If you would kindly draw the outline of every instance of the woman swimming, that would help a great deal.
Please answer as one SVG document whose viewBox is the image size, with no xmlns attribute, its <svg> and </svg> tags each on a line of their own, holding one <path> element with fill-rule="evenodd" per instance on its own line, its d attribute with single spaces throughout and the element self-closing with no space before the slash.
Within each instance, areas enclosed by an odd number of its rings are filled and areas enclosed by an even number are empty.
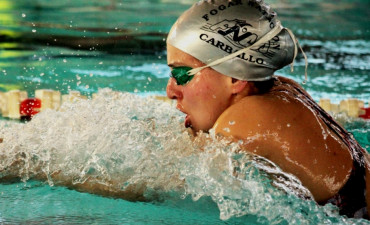
<svg viewBox="0 0 370 225">
<path fill-rule="evenodd" d="M 292 33 L 281 26 L 274 13 L 261 1 L 238 1 L 217 0 L 199 2 L 181 16 L 173 27 L 168 38 L 168 63 L 172 69 L 166 92 L 170 98 L 177 100 L 177 108 L 186 114 L 185 127 L 191 127 L 194 132 L 207 131 L 213 128 L 217 134 L 229 137 L 241 143 L 243 149 L 271 160 L 284 170 L 298 177 L 312 193 L 316 201 L 322 204 L 329 202 L 338 205 L 342 214 L 359 217 L 365 213 L 366 205 L 364 192 L 369 181 L 367 154 L 350 135 L 327 115 L 298 84 L 286 78 L 273 76 L 275 71 L 294 61 L 297 50 L 297 44 Z M 35 173 L 29 176 L 35 179 L 46 180 L 51 179 L 58 185 L 66 186 L 82 191 L 108 196 L 119 197 L 130 200 L 143 200 L 142 189 L 130 186 L 122 189 L 122 182 L 113 179 L 105 182 L 95 182 L 91 176 L 80 182 L 74 182 L 71 175 L 60 170 L 49 174 L 39 168 L 31 168 Z M 21 152 L 9 166 L 0 171 L 2 180 L 17 179 L 27 172 L 23 168 L 30 168 Z M 42 162 L 35 166 L 43 166 Z"/>
<path fill-rule="evenodd" d="M 235 142 L 242 140 L 242 149 L 264 157 L 274 162 L 285 171 L 297 176 L 310 191 L 317 202 L 323 204 L 330 202 L 338 206 L 341 213 L 351 217 L 361 217 L 367 214 L 365 195 L 368 203 L 370 194 L 365 184 L 370 184 L 368 154 L 349 134 L 318 106 L 301 86 L 289 79 L 272 75 L 275 71 L 293 62 L 297 54 L 298 44 L 292 32 L 281 25 L 274 12 L 263 1 L 249 0 L 230 1 L 226 0 L 216 0 L 212 1 L 201 1 L 195 4 L 180 17 L 172 28 L 167 40 L 167 61 L 173 72 L 167 86 L 167 94 L 169 98 L 177 100 L 177 108 L 186 114 L 185 127 L 191 127 L 193 132 L 215 130 L 216 134 L 232 138 Z"/>
</svg>

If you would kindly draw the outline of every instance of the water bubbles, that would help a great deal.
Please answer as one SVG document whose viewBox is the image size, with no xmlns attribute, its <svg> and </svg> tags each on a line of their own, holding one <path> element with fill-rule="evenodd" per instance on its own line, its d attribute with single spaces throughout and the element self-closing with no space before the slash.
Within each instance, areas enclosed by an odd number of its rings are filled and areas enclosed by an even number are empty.
<svg viewBox="0 0 370 225">
<path fill-rule="evenodd" d="M 229 121 L 229 125 L 235 125 L 235 121 Z"/>
<path fill-rule="evenodd" d="M 67 63 L 67 60 L 65 59 L 63 59 L 63 63 Z"/>
<path fill-rule="evenodd" d="M 36 29 L 32 29 L 32 32 L 35 33 L 38 31 Z"/>
<path fill-rule="evenodd" d="M 314 201 L 298 199 L 298 194 L 309 195 L 296 178 L 283 172 L 275 165 L 266 159 L 240 151 L 239 143 L 231 143 L 215 136 L 212 129 L 209 134 L 201 132 L 196 138 L 189 134 L 183 125 L 183 115 L 170 105 L 164 102 L 127 93 L 120 93 L 105 89 L 100 91 L 93 99 L 64 103 L 61 111 L 42 112 L 29 123 L 3 126 L 4 122 L 0 121 L 0 136 L 9 141 L 0 144 L 0 155 L 16 159 L 18 153 L 26 153 L 23 159 L 28 168 L 22 172 L 30 175 L 41 168 L 46 176 L 56 173 L 71 178 L 67 181 L 77 184 L 88 179 L 93 182 L 109 186 L 109 189 L 119 192 L 129 189 L 136 191 L 144 191 L 144 196 L 159 196 L 165 200 L 167 192 L 173 201 L 174 193 L 179 195 L 176 204 L 190 196 L 195 200 L 207 199 L 205 207 L 218 206 L 221 219 L 250 215 L 264 220 L 264 224 L 282 223 L 288 224 L 298 217 L 301 224 L 310 224 L 314 221 L 321 224 L 332 219 L 342 221 L 342 217 L 336 216 L 328 209 L 317 205 Z M 12 160 L 1 159 L 0 168 L 11 164 Z M 49 184 L 58 185 L 58 180 L 50 180 Z M 230 126 L 236 121 L 229 121 Z"/>
<path fill-rule="evenodd" d="M 44 76 L 45 74 L 44 73 L 40 73 L 40 76 Z"/>
<path fill-rule="evenodd" d="M 99 65 L 102 65 L 103 63 L 104 62 L 99 62 Z"/>
<path fill-rule="evenodd" d="M 24 18 L 27 16 L 25 15 L 27 14 L 23 13 L 20 15 Z"/>
<path fill-rule="evenodd" d="M 230 133 L 230 128 L 226 127 L 222 129 L 224 130 L 222 131 L 228 132 L 226 133 Z"/>
<path fill-rule="evenodd" d="M 288 123 L 286 126 L 289 128 L 290 126 L 291 128 L 291 124 Z"/>
</svg>

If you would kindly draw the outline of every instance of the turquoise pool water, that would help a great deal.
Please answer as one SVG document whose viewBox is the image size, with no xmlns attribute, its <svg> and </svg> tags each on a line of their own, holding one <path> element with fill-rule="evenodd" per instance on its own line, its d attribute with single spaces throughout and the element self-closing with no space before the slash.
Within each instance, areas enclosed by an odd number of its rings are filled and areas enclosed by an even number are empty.
<svg viewBox="0 0 370 225">
<path fill-rule="evenodd" d="M 46 173 L 62 169 L 77 182 L 83 181 L 89 174 L 101 183 L 118 176 L 123 184 L 137 184 L 146 183 L 148 202 L 131 202 L 78 192 L 54 185 L 53 181 L 43 182 L 34 181 L 0 184 L 0 223 L 59 224 L 242 224 L 366 224 L 363 220 L 347 219 L 338 215 L 335 208 L 329 206 L 319 207 L 314 202 L 301 200 L 294 195 L 285 195 L 282 190 L 271 185 L 269 174 L 262 169 L 267 165 L 247 156 L 239 156 L 223 145 L 212 140 L 206 152 L 199 153 L 199 146 L 192 144 L 182 126 L 183 116 L 172 107 L 149 97 L 155 95 L 164 95 L 169 71 L 166 65 L 165 36 L 178 15 L 195 1 L 190 0 L 102 1 L 32 1 L 20 0 L 14 1 L 0 0 L 0 91 L 19 89 L 25 90 L 32 96 L 35 89 L 50 88 L 66 93 L 70 90 L 77 90 L 89 96 L 100 91 L 97 99 L 67 104 L 63 113 L 50 111 L 39 115 L 29 124 L 16 123 L 4 119 L 0 121 L 0 134 L 6 141 L 0 147 L 1 154 L 12 158 L 16 152 L 26 152 L 29 165 L 24 169 L 25 177 L 39 164 Z M 292 29 L 299 39 L 309 59 L 309 82 L 303 87 L 316 99 L 329 98 L 336 103 L 349 97 L 363 100 L 369 104 L 370 96 L 370 42 L 368 0 L 314 1 L 269 1 L 277 12 L 284 25 Z M 364 147 L 370 152 L 370 122 L 352 119 L 338 115 L 336 116 Z M 304 61 L 298 58 L 293 74 L 288 67 L 277 72 L 299 82 L 303 81 Z M 249 175 L 243 180 L 235 180 L 229 173 L 230 166 L 244 161 L 249 165 L 244 172 Z M 113 91 L 132 93 L 125 95 Z"/>
</svg>

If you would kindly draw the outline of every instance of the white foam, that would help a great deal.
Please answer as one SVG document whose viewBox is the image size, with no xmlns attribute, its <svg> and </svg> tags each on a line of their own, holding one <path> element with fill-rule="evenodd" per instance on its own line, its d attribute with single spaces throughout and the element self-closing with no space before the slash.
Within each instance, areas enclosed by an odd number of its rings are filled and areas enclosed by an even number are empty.
<svg viewBox="0 0 370 225">
<path fill-rule="evenodd" d="M 218 205 L 221 219 L 251 214 L 269 223 L 277 223 L 285 221 L 292 223 L 309 224 L 313 221 L 323 222 L 330 218 L 339 221 L 348 221 L 338 216 L 336 209 L 332 206 L 318 207 L 314 201 L 304 201 L 296 196 L 310 196 L 309 192 L 301 186 L 299 181 L 292 176 L 283 172 L 272 163 L 265 159 L 245 153 L 239 153 L 238 143 L 232 143 L 215 136 L 213 131 L 209 134 L 201 133 L 194 139 L 183 126 L 184 115 L 168 104 L 150 97 L 145 98 L 127 93 L 119 93 L 106 89 L 100 91 L 95 99 L 63 104 L 61 111 L 45 111 L 39 114 L 28 124 L 0 122 L 0 136 L 5 140 L 0 146 L 0 179 L 5 176 L 4 169 L 17 159 L 24 161 L 24 166 L 18 171 L 24 180 L 31 178 L 38 170 L 46 174 L 50 185 L 59 184 L 49 176 L 55 172 L 60 172 L 74 183 L 80 183 L 88 179 L 92 182 L 108 184 L 115 190 L 124 190 L 129 186 L 145 189 L 144 195 L 148 198 L 154 200 L 160 196 L 165 199 L 168 192 L 176 192 L 178 197 L 190 195 L 196 200 L 207 195 Z"/>
</svg>

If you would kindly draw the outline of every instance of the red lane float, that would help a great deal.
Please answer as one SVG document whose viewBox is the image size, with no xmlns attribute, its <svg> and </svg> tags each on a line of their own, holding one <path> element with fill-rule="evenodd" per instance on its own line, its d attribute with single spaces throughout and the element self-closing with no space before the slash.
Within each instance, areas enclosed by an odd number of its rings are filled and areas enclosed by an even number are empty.
<svg viewBox="0 0 370 225">
<path fill-rule="evenodd" d="M 361 108 L 364 112 L 365 113 L 358 116 L 364 119 L 370 119 L 370 107 L 368 108 Z"/>
<path fill-rule="evenodd" d="M 41 100 L 37 98 L 30 98 L 23 100 L 20 104 L 20 112 L 21 118 L 30 119 L 36 114 L 40 112 L 41 104 Z"/>
</svg>

